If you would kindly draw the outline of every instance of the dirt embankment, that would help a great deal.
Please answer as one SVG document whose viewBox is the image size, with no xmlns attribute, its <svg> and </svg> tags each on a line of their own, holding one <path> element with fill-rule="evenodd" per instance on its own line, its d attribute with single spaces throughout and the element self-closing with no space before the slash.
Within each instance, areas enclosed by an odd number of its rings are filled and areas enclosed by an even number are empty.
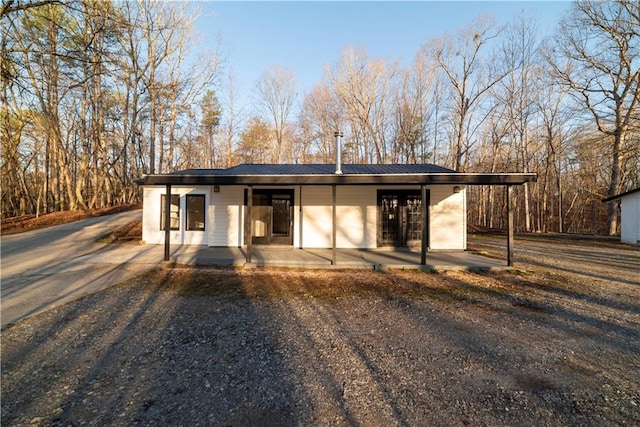
<svg viewBox="0 0 640 427">
<path fill-rule="evenodd" d="M 107 207 L 99 209 L 55 212 L 40 215 L 40 216 L 31 215 L 9 218 L 3 218 L 0 223 L 0 229 L 1 235 L 9 235 L 48 227 L 98 216 L 107 215 L 142 208 L 141 204 L 135 204 L 133 205 L 124 205 Z"/>
</svg>

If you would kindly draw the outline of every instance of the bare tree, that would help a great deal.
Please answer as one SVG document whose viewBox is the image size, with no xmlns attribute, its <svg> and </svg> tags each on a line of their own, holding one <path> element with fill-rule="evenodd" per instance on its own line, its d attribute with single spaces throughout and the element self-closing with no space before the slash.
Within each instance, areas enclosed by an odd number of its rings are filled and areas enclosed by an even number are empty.
<svg viewBox="0 0 640 427">
<path fill-rule="evenodd" d="M 425 163 L 430 159 L 434 159 L 435 153 L 428 151 L 428 136 L 429 123 L 433 121 L 437 122 L 439 98 L 430 96 L 436 91 L 437 77 L 434 68 L 427 61 L 424 55 L 417 54 L 411 67 L 402 71 L 398 83 L 395 88 L 394 99 L 395 106 L 393 130 L 393 141 L 396 161 L 414 163 Z M 438 133 L 434 131 L 434 136 Z"/>
<path fill-rule="evenodd" d="M 512 130 L 512 122 L 509 117 L 507 105 L 496 102 L 497 106 L 483 123 L 481 131 L 481 143 L 476 155 L 473 167 L 477 170 L 485 172 L 496 173 L 513 163 L 511 146 L 508 142 L 508 136 Z M 499 224 L 502 216 L 501 206 L 503 194 L 493 186 L 483 186 L 479 189 L 480 197 L 477 203 L 469 203 L 471 211 L 477 210 L 478 222 L 487 227 L 492 228 Z"/>
<path fill-rule="evenodd" d="M 543 74 L 539 65 L 540 59 L 538 53 L 540 41 L 536 22 L 522 12 L 506 27 L 501 55 L 501 63 L 505 64 L 506 76 L 495 87 L 499 103 L 505 105 L 517 148 L 520 171 L 527 173 L 531 171 L 531 163 L 535 153 L 533 153 L 536 142 L 534 126 L 537 112 L 537 100 L 542 90 L 541 82 Z M 531 231 L 532 227 L 531 193 L 530 184 L 526 182 L 523 187 L 524 219 L 524 231 Z"/>
<path fill-rule="evenodd" d="M 182 45 L 186 36 L 180 37 L 180 30 L 186 28 L 185 17 L 185 10 L 186 4 L 181 5 L 161 2 L 157 0 L 137 0 L 137 5 L 140 12 L 140 24 L 145 43 L 142 53 L 143 53 L 144 66 L 143 79 L 149 104 L 148 112 L 149 116 L 149 173 L 153 175 L 156 171 L 156 135 L 160 119 L 158 115 L 161 107 L 158 103 L 161 92 L 165 89 L 158 74 L 162 66 Z"/>
<path fill-rule="evenodd" d="M 117 7 L 109 0 L 97 2 L 74 1 L 66 2 L 11 1 L 3 6 L 1 43 L 2 111 L 2 158 L 0 184 L 2 191 L 2 216 L 45 211 L 93 208 L 134 201 L 138 194 L 133 184 L 134 178 L 149 170 L 157 155 L 147 155 L 156 142 L 156 134 L 167 143 L 166 155 L 159 157 L 172 167 L 173 154 L 187 130 L 182 124 L 191 119 L 192 106 L 217 73 L 215 54 L 205 68 L 187 70 L 182 66 L 189 47 L 191 19 L 180 12 L 183 8 L 152 1 L 127 2 Z"/>
<path fill-rule="evenodd" d="M 365 49 L 355 49 L 350 47 L 344 49 L 339 62 L 333 68 L 327 68 L 326 72 L 335 92 L 346 108 L 348 118 L 351 123 L 351 136 L 358 144 L 362 148 L 361 159 L 364 163 L 378 162 L 383 164 L 387 159 L 388 150 L 387 141 L 387 133 L 390 121 L 391 113 L 390 95 L 392 83 L 398 68 L 397 62 L 389 63 L 384 58 L 370 59 Z"/>
<path fill-rule="evenodd" d="M 128 203 L 134 200 L 135 196 L 132 175 L 148 170 L 146 162 L 146 154 L 143 148 L 143 122 L 142 118 L 144 105 L 143 96 L 145 91 L 144 82 L 145 64 L 143 50 L 143 42 L 139 22 L 141 22 L 140 11 L 134 2 L 123 2 L 121 9 L 121 24 L 122 30 L 119 34 L 118 43 L 123 55 L 117 57 L 117 66 L 122 72 L 114 88 L 117 94 L 122 111 L 120 139 L 121 154 L 123 196 L 124 203 Z"/>
<path fill-rule="evenodd" d="M 284 160 L 290 162 L 292 157 L 291 149 L 291 141 L 285 141 L 287 122 L 290 116 L 297 97 L 297 86 L 295 74 L 290 68 L 275 66 L 264 71 L 258 82 L 256 87 L 259 98 L 265 113 L 264 114 L 270 117 L 275 137 L 275 145 L 272 157 L 274 162 L 280 163 Z"/>
<path fill-rule="evenodd" d="M 71 175 L 63 139 L 60 117 L 61 104 L 68 88 L 71 84 L 69 78 L 62 68 L 66 65 L 64 59 L 68 57 L 67 43 L 73 43 L 69 36 L 72 30 L 70 18 L 67 11 L 63 6 L 49 4 L 34 8 L 30 8 L 21 14 L 12 14 L 8 22 L 11 33 L 11 40 L 14 52 L 19 53 L 23 72 L 15 78 L 14 83 L 28 89 L 19 94 L 28 97 L 32 112 L 30 116 L 37 125 L 32 129 L 39 131 L 38 137 L 46 141 L 44 157 L 44 179 L 42 192 L 45 211 L 64 209 L 68 206 L 75 210 L 76 204 L 75 193 L 72 188 Z"/>
<path fill-rule="evenodd" d="M 302 104 L 299 120 L 304 139 L 313 145 L 316 160 L 320 162 L 331 163 L 335 158 L 335 139 L 333 135 L 336 130 L 342 129 L 342 124 L 345 120 L 343 116 L 343 108 L 335 94 L 327 84 L 321 83 L 313 87 L 311 91 L 305 95 Z"/>
<path fill-rule="evenodd" d="M 571 14 L 564 18 L 552 47 L 546 56 L 559 82 L 565 86 L 595 122 L 597 129 L 611 142 L 607 150 L 611 164 L 607 195 L 612 196 L 623 190 L 623 165 L 630 146 L 639 144 L 632 137 L 640 126 L 640 68 L 637 63 L 640 59 L 640 5 L 637 1 L 617 0 L 608 2 L 582 1 L 575 3 Z M 609 235 L 617 232 L 617 207 L 610 203 L 607 218 Z"/>
<path fill-rule="evenodd" d="M 164 85 L 169 91 L 165 93 L 166 109 L 163 119 L 166 123 L 166 139 L 168 139 L 167 160 L 167 170 L 173 170 L 174 166 L 173 162 L 178 140 L 179 121 L 190 113 L 191 106 L 204 99 L 209 99 L 204 103 L 199 104 L 208 106 L 200 111 L 203 119 L 200 123 L 207 127 L 210 135 L 206 146 L 202 148 L 208 156 L 204 162 L 200 162 L 199 167 L 215 167 L 217 154 L 214 146 L 215 140 L 214 135 L 219 125 L 220 108 L 214 89 L 219 71 L 219 59 L 217 54 L 213 52 L 193 63 L 187 70 L 184 65 L 185 59 L 191 50 L 188 43 L 192 18 L 181 21 L 181 28 L 177 42 L 176 53 L 167 59 L 168 76 Z"/>
<path fill-rule="evenodd" d="M 62 2 L 58 0 L 27 1 L 11 0 L 6 0 L 0 8 L 0 19 L 10 14 L 22 11 L 26 11 L 30 9 L 37 8 L 44 6 L 56 4 L 61 4 Z"/>
<path fill-rule="evenodd" d="M 222 94 L 222 112 L 220 130 L 218 136 L 225 155 L 224 160 L 220 166 L 224 166 L 229 167 L 236 164 L 235 149 L 241 130 L 243 107 L 237 105 L 238 89 L 235 75 L 232 69 L 227 75 L 226 85 Z"/>
<path fill-rule="evenodd" d="M 571 110 L 566 108 L 565 101 L 567 97 L 567 88 L 559 90 L 550 90 L 544 91 L 537 101 L 539 114 L 541 121 L 540 137 L 545 143 L 545 161 L 544 170 L 541 177 L 545 183 L 551 182 L 548 191 L 550 195 L 544 197 L 557 206 L 555 215 L 551 214 L 544 223 L 548 226 L 550 222 L 554 222 L 553 217 L 555 216 L 557 223 L 557 231 L 561 233 L 565 232 L 565 209 L 564 204 L 566 191 L 564 182 L 566 174 L 566 164 L 568 160 L 570 142 L 575 138 L 575 131 L 570 125 L 572 118 Z M 548 87 L 553 88 L 553 82 L 543 79 L 547 83 Z M 550 227 L 543 230 L 548 231 Z"/>
<path fill-rule="evenodd" d="M 484 95 L 497 83 L 506 77 L 512 71 L 508 69 L 493 69 L 483 62 L 482 54 L 492 40 L 499 36 L 501 29 L 496 27 L 493 18 L 483 16 L 456 33 L 455 37 L 446 36 L 439 38 L 433 38 L 423 48 L 424 54 L 431 58 L 446 75 L 455 94 L 452 135 L 453 168 L 458 171 L 463 169 L 464 159 L 469 153 L 471 142 L 469 131 L 471 127 L 470 118 L 474 108 L 478 107 Z"/>
</svg>

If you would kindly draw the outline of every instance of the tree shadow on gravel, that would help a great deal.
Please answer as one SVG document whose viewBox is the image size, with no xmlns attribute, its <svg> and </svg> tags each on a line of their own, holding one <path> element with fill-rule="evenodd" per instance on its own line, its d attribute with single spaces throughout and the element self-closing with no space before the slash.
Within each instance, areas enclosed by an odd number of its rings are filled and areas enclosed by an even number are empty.
<svg viewBox="0 0 640 427">
<path fill-rule="evenodd" d="M 607 300 L 603 307 L 577 293 L 564 294 L 560 299 L 554 292 L 526 280 L 518 280 L 515 285 L 504 278 L 510 273 L 447 274 L 443 287 L 437 286 L 435 291 L 427 285 L 426 295 L 401 300 L 410 312 L 419 312 L 420 300 L 449 298 L 452 303 L 444 316 L 436 316 L 440 331 L 450 345 L 449 350 L 459 348 L 470 366 L 466 378 L 474 378 L 465 390 L 492 395 L 496 401 L 479 410 L 492 412 L 495 416 L 490 422 L 522 423 L 523 419 L 536 425 L 589 423 L 594 419 L 606 419 L 612 423 L 639 422 L 640 418 L 637 399 L 638 387 L 627 374 L 640 366 L 640 330 L 637 323 L 638 307 Z M 424 287 L 421 274 L 400 274 L 398 282 L 411 289 Z M 604 397 L 601 389 L 616 389 L 614 396 Z M 517 289 L 525 282 L 529 285 L 524 289 Z"/>
<path fill-rule="evenodd" d="M 586 286 L 583 292 L 569 289 L 557 282 L 546 280 L 542 283 L 538 281 L 532 281 L 511 272 L 481 273 L 465 274 L 471 281 L 452 280 L 455 286 L 450 290 L 471 307 L 502 312 L 515 320 L 535 321 L 537 325 L 561 332 L 569 337 L 585 338 L 593 341 L 593 345 L 605 344 L 614 351 L 629 351 L 640 354 L 640 331 L 629 322 L 621 322 L 623 318 L 640 316 L 640 304 L 634 304 L 634 298 L 628 298 L 629 301 L 620 301 L 621 294 L 612 292 L 610 297 L 590 295 Z M 491 282 L 500 283 L 502 286 L 486 286 L 481 283 Z"/>
<path fill-rule="evenodd" d="M 163 333 L 164 346 L 161 357 L 154 362 L 157 368 L 142 408 L 138 408 L 133 420 L 141 423 L 226 426 L 269 425 L 298 425 L 294 405 L 293 387 L 288 381 L 291 376 L 282 358 L 279 340 L 279 324 L 273 316 L 269 305 L 259 302 L 260 296 L 248 291 L 252 276 L 238 273 L 231 269 L 177 269 L 173 271 L 172 290 L 180 296 L 169 327 Z"/>
<path fill-rule="evenodd" d="M 577 244 L 568 238 L 563 238 L 550 243 L 536 238 L 523 239 L 518 237 L 515 243 L 514 255 L 517 263 L 524 263 L 547 270 L 552 269 L 589 278 L 627 285 L 640 285 L 640 277 L 636 274 L 640 267 L 640 250 L 635 246 L 619 244 L 613 247 L 605 247 L 594 241 L 589 242 L 592 246 L 585 246 L 587 243 Z M 499 254 L 494 253 L 499 259 L 506 250 L 506 240 L 490 238 L 486 240 L 471 239 L 469 246 L 487 250 L 486 244 L 490 252 L 498 251 Z M 622 276 L 632 277 L 636 275 L 635 279 L 627 279 Z"/>
<path fill-rule="evenodd" d="M 2 377 L 3 395 L 2 424 L 65 425 L 194 425 L 223 426 L 273 425 L 544 425 L 591 424 L 593 420 L 622 424 L 640 422 L 640 411 L 632 404 L 639 387 L 625 376 L 638 360 L 636 344 L 618 344 L 617 340 L 638 338 L 636 329 L 588 315 L 588 306 L 571 308 L 571 295 L 563 295 L 569 305 L 544 299 L 553 293 L 544 289 L 520 288 L 498 274 L 291 270 L 265 269 L 247 270 L 192 268 L 162 268 L 124 284 L 12 326 L 3 332 Z"/>
<path fill-rule="evenodd" d="M 558 266 L 554 266 L 555 269 L 568 273 L 589 277 L 595 279 L 629 285 L 640 286 L 640 280 L 630 280 L 619 277 L 614 273 L 620 268 L 620 266 L 616 267 L 604 264 L 604 266 L 609 268 L 608 273 L 606 274 L 602 274 L 596 273 L 585 268 L 581 268 L 576 264 L 573 265 L 578 267 Z M 533 266 L 547 269 L 550 265 L 546 262 L 539 261 L 532 259 L 527 259 L 527 263 Z M 635 274 L 638 270 L 634 270 L 633 267 L 627 267 L 627 269 Z M 595 261 L 588 261 L 594 264 L 600 264 Z"/>
<path fill-rule="evenodd" d="M 137 425 L 253 425 L 263 423 L 270 425 L 295 425 L 295 418 L 289 407 L 292 397 L 275 343 L 277 339 L 270 327 L 268 311 L 258 311 L 242 292 L 242 279 L 232 272 L 226 276 L 214 275 L 212 287 L 206 288 L 212 281 L 210 276 L 198 274 L 198 270 L 172 268 L 156 270 L 142 277 L 9 327 L 3 333 L 2 376 L 3 394 L 2 425 L 28 424 L 39 425 Z"/>
<path fill-rule="evenodd" d="M 167 313 L 161 318 L 148 319 L 147 313 L 156 313 L 154 306 L 161 304 L 162 288 L 170 279 L 170 275 L 157 272 L 147 283 L 140 283 L 150 276 L 145 276 L 33 317 L 3 330 L 2 371 L 3 391 L 2 424 L 30 423 L 37 425 L 73 425 L 85 422 L 110 424 L 117 421 L 131 396 L 141 391 L 141 378 L 128 370 L 136 364 L 135 353 L 152 347 L 167 320 Z"/>
</svg>

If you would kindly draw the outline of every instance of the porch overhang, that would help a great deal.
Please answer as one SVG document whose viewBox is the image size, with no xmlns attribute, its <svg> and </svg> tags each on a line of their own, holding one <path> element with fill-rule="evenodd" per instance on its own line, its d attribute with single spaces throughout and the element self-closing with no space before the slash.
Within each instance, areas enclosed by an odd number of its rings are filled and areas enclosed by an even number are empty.
<svg viewBox="0 0 640 427">
<path fill-rule="evenodd" d="M 140 185 L 276 185 L 280 186 L 301 185 L 521 185 L 525 183 L 537 181 L 537 174 L 533 173 L 421 173 L 417 174 L 322 174 L 286 175 L 282 174 L 264 175 L 231 175 L 165 174 L 146 175 L 136 182 Z"/>
<path fill-rule="evenodd" d="M 227 169 L 195 169 L 166 174 L 146 175 L 137 181 L 138 185 L 153 186 L 166 186 L 169 195 L 171 186 L 247 186 L 250 194 L 254 186 L 332 186 L 332 264 L 337 264 L 336 229 L 336 187 L 341 185 L 360 186 L 371 186 L 394 185 L 398 186 L 419 185 L 421 189 L 423 200 L 427 185 L 502 186 L 507 187 L 507 210 L 508 224 L 507 265 L 512 266 L 513 228 L 513 205 L 512 186 L 538 181 L 536 173 L 463 173 L 431 165 L 345 165 L 340 173 L 331 172 L 331 165 L 241 165 Z M 252 196 L 247 199 L 245 224 L 247 247 L 246 262 L 251 265 L 252 235 L 250 222 L 252 206 Z M 424 232 L 421 253 L 421 264 L 425 265 L 427 248 Z M 424 208 L 422 228 L 426 231 L 428 210 Z M 169 234 L 165 234 L 165 247 L 169 247 Z"/>
</svg>

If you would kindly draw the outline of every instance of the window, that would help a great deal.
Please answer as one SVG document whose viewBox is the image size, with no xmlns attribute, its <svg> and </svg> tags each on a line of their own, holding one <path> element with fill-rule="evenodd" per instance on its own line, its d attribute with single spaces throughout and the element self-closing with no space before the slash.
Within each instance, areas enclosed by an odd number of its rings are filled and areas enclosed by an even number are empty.
<svg viewBox="0 0 640 427">
<path fill-rule="evenodd" d="M 179 202 L 180 196 L 176 194 L 171 194 L 170 220 L 170 230 L 179 230 L 180 219 L 179 214 Z M 165 231 L 165 197 L 164 193 L 161 197 L 161 210 L 160 229 Z"/>
<path fill-rule="evenodd" d="M 186 199 L 187 205 L 187 230 L 205 231 L 205 195 L 188 195 Z"/>
</svg>

